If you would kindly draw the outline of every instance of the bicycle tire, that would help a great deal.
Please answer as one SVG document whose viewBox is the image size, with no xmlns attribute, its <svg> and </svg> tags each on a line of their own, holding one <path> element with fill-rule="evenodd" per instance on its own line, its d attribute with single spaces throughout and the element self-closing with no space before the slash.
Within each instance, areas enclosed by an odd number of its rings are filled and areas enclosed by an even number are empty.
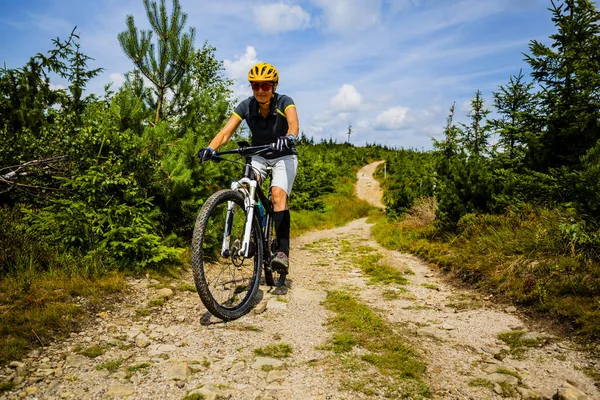
<svg viewBox="0 0 600 400">
<path fill-rule="evenodd" d="M 211 314 L 225 321 L 237 319 L 249 312 L 252 307 L 255 296 L 259 287 L 263 253 L 262 235 L 260 231 L 260 222 L 255 214 L 250 233 L 255 240 L 251 240 L 251 253 L 249 258 L 238 256 L 238 250 L 243 238 L 245 221 L 247 217 L 243 195 L 236 190 L 226 189 L 212 194 L 203 206 L 196 220 L 192 241 L 192 266 L 195 285 L 200 298 L 205 306 Z M 230 255 L 224 254 L 222 247 L 227 217 L 227 207 L 229 202 L 233 202 L 235 211 L 232 215 L 231 224 L 231 230 L 228 249 Z"/>
<path fill-rule="evenodd" d="M 265 228 L 265 236 L 267 239 L 268 248 L 266 253 L 269 255 L 265 259 L 264 276 L 265 274 L 265 283 L 269 286 L 281 287 L 285 285 L 285 283 L 287 272 L 270 268 L 270 262 L 278 247 L 275 226 L 272 216 L 267 220 L 269 220 L 268 224 Z"/>
</svg>

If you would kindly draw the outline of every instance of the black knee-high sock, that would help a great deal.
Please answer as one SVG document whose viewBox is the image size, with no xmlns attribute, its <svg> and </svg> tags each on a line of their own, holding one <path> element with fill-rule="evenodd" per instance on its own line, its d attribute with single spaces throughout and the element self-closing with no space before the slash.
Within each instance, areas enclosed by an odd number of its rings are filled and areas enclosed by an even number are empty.
<svg viewBox="0 0 600 400">
<path fill-rule="evenodd" d="M 289 247 L 290 225 L 290 214 L 289 210 L 280 211 L 274 212 L 274 221 L 276 234 L 278 242 L 278 251 L 284 252 L 285 254 L 289 256 Z"/>
</svg>

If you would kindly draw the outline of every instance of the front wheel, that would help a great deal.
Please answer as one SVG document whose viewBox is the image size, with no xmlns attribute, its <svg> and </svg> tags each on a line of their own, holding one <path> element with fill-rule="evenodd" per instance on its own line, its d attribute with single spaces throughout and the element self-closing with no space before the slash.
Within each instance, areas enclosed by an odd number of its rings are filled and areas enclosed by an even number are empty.
<svg viewBox="0 0 600 400">
<path fill-rule="evenodd" d="M 199 295 L 206 308 L 215 316 L 226 321 L 237 319 L 250 311 L 259 286 L 263 251 L 259 220 L 255 215 L 252 222 L 249 256 L 245 257 L 242 250 L 245 223 L 247 218 L 243 195 L 237 191 L 228 189 L 213 193 L 203 206 L 197 218 L 192 239 L 192 265 L 195 284 Z"/>
</svg>

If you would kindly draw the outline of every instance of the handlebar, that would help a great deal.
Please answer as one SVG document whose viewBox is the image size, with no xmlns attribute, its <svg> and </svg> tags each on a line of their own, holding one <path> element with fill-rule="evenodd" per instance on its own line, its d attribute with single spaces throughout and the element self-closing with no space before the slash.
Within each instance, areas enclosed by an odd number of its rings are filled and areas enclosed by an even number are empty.
<svg viewBox="0 0 600 400">
<path fill-rule="evenodd" d="M 236 149 L 226 150 L 214 153 L 211 160 L 215 161 L 219 161 L 223 159 L 222 156 L 229 154 L 238 154 L 246 157 L 250 156 L 263 154 L 267 152 L 275 149 L 275 142 L 270 144 L 254 146 L 246 146 L 242 145 Z"/>
</svg>

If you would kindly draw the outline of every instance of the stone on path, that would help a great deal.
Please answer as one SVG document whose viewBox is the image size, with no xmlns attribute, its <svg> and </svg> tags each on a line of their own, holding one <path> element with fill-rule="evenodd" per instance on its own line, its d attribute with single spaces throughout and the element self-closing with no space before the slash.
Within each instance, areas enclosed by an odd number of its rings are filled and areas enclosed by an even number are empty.
<svg viewBox="0 0 600 400">
<path fill-rule="evenodd" d="M 134 390 L 133 386 L 127 385 L 115 385 L 110 387 L 109 387 L 107 391 L 107 396 L 120 397 L 125 397 L 130 396 L 134 394 Z"/>
<path fill-rule="evenodd" d="M 417 330 L 417 335 L 423 337 L 429 337 L 435 339 L 439 338 L 438 337 L 438 332 L 436 328 L 432 326 L 427 326 Z"/>
<path fill-rule="evenodd" d="M 568 383 L 564 383 L 558 390 L 557 396 L 557 400 L 590 400 L 592 399 L 582 391 L 574 386 Z"/>
<path fill-rule="evenodd" d="M 270 370 L 266 378 L 266 382 L 268 383 L 272 383 L 272 382 L 284 380 L 286 378 L 290 375 L 290 372 L 285 370 Z"/>
<path fill-rule="evenodd" d="M 148 356 L 151 357 L 156 357 L 169 356 L 169 355 L 177 350 L 177 347 L 173 345 L 160 344 L 156 345 L 149 346 Z"/>
<path fill-rule="evenodd" d="M 259 303 L 254 309 L 254 313 L 257 314 L 259 314 L 265 311 L 267 307 L 268 303 L 268 299 L 264 299 L 259 302 Z"/>
<path fill-rule="evenodd" d="M 186 380 L 189 373 L 189 368 L 187 362 L 179 362 L 175 363 L 172 363 L 167 369 L 164 374 L 164 378 L 170 380 L 182 380 L 180 381 Z"/>
<path fill-rule="evenodd" d="M 138 335 L 137 335 L 135 339 L 135 343 L 138 348 L 144 348 L 150 345 L 151 343 L 151 341 L 143 332 Z"/>
<path fill-rule="evenodd" d="M 285 311 L 287 308 L 287 304 L 284 302 L 278 301 L 277 299 L 273 298 L 268 301 L 268 303 L 267 308 L 273 310 L 281 311 Z"/>
<path fill-rule="evenodd" d="M 167 299 L 171 298 L 174 294 L 173 290 L 169 288 L 165 288 L 158 290 L 156 294 L 156 298 L 161 299 Z"/>
<path fill-rule="evenodd" d="M 257 357 L 254 364 L 252 366 L 253 369 L 261 369 L 264 367 L 271 367 L 274 369 L 278 369 L 282 367 L 284 363 L 280 360 L 268 357 Z"/>
<path fill-rule="evenodd" d="M 519 381 L 516 377 L 511 375 L 499 373 L 496 372 L 491 374 L 484 378 L 488 380 L 493 383 L 504 384 L 502 383 L 508 384 L 513 386 L 517 386 Z"/>
<path fill-rule="evenodd" d="M 89 359 L 85 356 L 76 354 L 77 355 L 71 355 L 67 356 L 65 364 L 66 367 L 80 367 L 85 365 L 89 363 Z"/>
</svg>

